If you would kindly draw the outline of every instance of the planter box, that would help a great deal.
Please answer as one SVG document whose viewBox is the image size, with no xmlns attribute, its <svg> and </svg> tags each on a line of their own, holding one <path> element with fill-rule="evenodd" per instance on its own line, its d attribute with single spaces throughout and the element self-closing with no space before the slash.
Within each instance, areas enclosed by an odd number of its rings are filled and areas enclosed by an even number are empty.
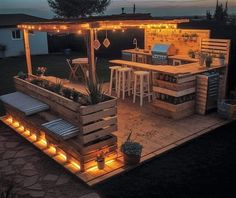
<svg viewBox="0 0 236 198">
<path fill-rule="evenodd" d="M 94 161 L 97 155 L 97 152 L 102 150 L 106 151 L 108 156 L 114 158 L 117 148 L 117 137 L 111 133 L 117 130 L 117 99 L 109 96 L 107 96 L 108 100 L 94 105 L 83 106 L 80 104 L 53 92 L 33 84 L 17 77 L 14 78 L 16 89 L 49 105 L 51 109 L 47 112 L 42 112 L 34 116 L 44 119 L 44 123 L 51 120 L 46 118 L 53 116 L 55 117 L 61 117 L 66 120 L 77 126 L 80 130 L 78 136 L 64 141 L 60 140 L 43 130 L 40 126 L 39 120 L 34 123 L 33 117 L 26 118 L 22 115 L 19 115 L 19 120 L 26 121 L 25 125 L 34 130 L 32 131 L 44 131 L 46 137 L 49 141 L 68 153 L 80 163 L 82 171 L 87 168 L 94 165 Z M 18 115 L 18 113 L 14 111 L 8 106 L 8 113 L 11 115 Z M 48 114 L 46 116 L 41 114 Z"/>
<path fill-rule="evenodd" d="M 222 117 L 226 119 L 236 119 L 236 100 L 227 100 L 226 99 L 218 101 L 218 114 Z"/>
<path fill-rule="evenodd" d="M 80 132 L 78 135 L 79 142 L 83 144 L 87 144 L 89 142 L 102 137 L 111 133 L 112 132 L 117 130 L 117 99 L 112 97 L 108 96 L 109 100 L 93 105 L 84 106 L 67 98 L 38 86 L 17 77 L 14 77 L 15 85 L 17 90 L 38 99 L 45 103 L 49 105 L 52 112 L 79 127 Z"/>
</svg>

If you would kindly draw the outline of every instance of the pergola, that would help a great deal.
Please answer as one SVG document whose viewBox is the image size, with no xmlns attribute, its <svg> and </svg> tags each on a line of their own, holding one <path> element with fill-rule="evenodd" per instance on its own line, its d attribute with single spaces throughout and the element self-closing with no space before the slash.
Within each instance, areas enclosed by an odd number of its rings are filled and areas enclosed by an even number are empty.
<svg viewBox="0 0 236 198">
<path fill-rule="evenodd" d="M 46 22 L 32 22 L 24 23 L 17 26 L 23 31 L 25 48 L 26 60 L 27 64 L 28 74 L 32 74 L 32 68 L 30 52 L 29 35 L 29 31 L 51 32 L 54 33 L 70 33 L 85 34 L 87 38 L 87 51 L 89 63 L 89 75 L 92 82 L 96 82 L 96 70 L 94 54 L 94 39 L 95 31 L 108 30 L 122 30 L 130 28 L 137 28 L 141 29 L 152 28 L 160 28 L 177 29 L 177 24 L 189 22 L 188 19 L 161 20 L 157 20 L 152 18 L 153 17 L 148 17 L 148 19 L 141 19 L 125 17 L 117 15 L 118 17 L 111 16 L 103 17 L 94 17 L 82 19 L 64 20 L 58 20 Z"/>
</svg>

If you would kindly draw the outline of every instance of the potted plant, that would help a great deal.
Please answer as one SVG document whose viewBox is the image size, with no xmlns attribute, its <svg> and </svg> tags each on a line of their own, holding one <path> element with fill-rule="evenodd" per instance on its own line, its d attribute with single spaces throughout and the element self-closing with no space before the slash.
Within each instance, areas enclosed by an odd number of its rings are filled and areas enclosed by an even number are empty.
<svg viewBox="0 0 236 198">
<path fill-rule="evenodd" d="M 99 153 L 96 158 L 97 166 L 99 170 L 100 170 L 104 169 L 105 165 L 105 155 L 103 151 Z"/>
<path fill-rule="evenodd" d="M 213 61 L 213 59 L 212 55 L 208 54 L 207 56 L 206 54 L 205 63 L 207 68 L 209 68 L 211 65 Z"/>
<path fill-rule="evenodd" d="M 47 70 L 47 68 L 45 67 L 38 67 L 36 71 L 36 74 L 39 76 L 44 76 L 44 75 Z"/>
<path fill-rule="evenodd" d="M 225 55 L 222 53 L 220 53 L 219 56 L 220 65 L 223 66 L 224 66 L 225 62 Z"/>
<path fill-rule="evenodd" d="M 5 56 L 5 52 L 7 49 L 6 45 L 0 44 L 0 58 L 4 58 Z"/>
<path fill-rule="evenodd" d="M 140 161 L 142 150 L 143 146 L 140 143 L 133 141 L 130 139 L 132 132 L 131 132 L 128 137 L 126 141 L 121 145 L 121 152 L 123 153 L 124 163 L 126 165 L 134 165 L 139 163 Z"/>
<path fill-rule="evenodd" d="M 200 66 L 203 66 L 206 58 L 206 54 L 205 54 L 201 52 L 198 53 L 199 62 Z"/>
<path fill-rule="evenodd" d="M 27 74 L 23 73 L 25 72 L 20 71 L 20 73 L 19 71 L 17 75 L 18 77 L 19 78 L 25 80 L 27 78 Z"/>
<path fill-rule="evenodd" d="M 191 58 L 195 58 L 195 53 L 191 48 L 188 52 L 189 57 Z"/>
</svg>

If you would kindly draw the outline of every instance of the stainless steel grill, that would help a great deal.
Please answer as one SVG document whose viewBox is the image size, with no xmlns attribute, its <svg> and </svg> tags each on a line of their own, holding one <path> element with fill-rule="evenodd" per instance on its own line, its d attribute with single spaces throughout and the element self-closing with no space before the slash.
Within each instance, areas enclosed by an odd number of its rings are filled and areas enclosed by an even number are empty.
<svg viewBox="0 0 236 198">
<path fill-rule="evenodd" d="M 168 56 L 173 55 L 175 55 L 176 51 L 175 47 L 171 44 L 154 44 L 152 48 L 152 63 L 155 65 L 167 65 L 168 63 Z"/>
</svg>

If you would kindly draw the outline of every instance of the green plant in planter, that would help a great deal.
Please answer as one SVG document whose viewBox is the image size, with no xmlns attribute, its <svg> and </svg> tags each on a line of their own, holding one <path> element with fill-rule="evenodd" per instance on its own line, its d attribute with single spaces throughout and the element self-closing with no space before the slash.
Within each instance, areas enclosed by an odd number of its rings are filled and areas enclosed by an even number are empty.
<svg viewBox="0 0 236 198">
<path fill-rule="evenodd" d="M 141 155 L 143 146 L 140 143 L 133 141 L 130 139 L 132 133 L 131 131 L 127 139 L 121 146 L 121 151 L 123 154 L 124 159 L 124 163 L 127 165 L 134 165 L 140 162 Z"/>
<path fill-rule="evenodd" d="M 24 80 L 27 78 L 27 73 L 26 75 L 23 71 L 19 71 L 21 72 L 18 72 L 17 77 Z"/>
<path fill-rule="evenodd" d="M 34 84 L 41 87 L 43 83 L 43 80 L 39 79 L 33 79 L 30 81 L 33 85 Z"/>
<path fill-rule="evenodd" d="M 198 52 L 199 63 L 201 67 L 202 65 L 203 67 L 207 54 L 200 52 Z"/>
<path fill-rule="evenodd" d="M 207 68 L 209 68 L 211 65 L 213 61 L 213 56 L 209 54 L 207 56 L 206 54 L 205 63 Z"/>
<path fill-rule="evenodd" d="M 72 92 L 71 89 L 67 88 L 63 88 L 62 91 L 63 95 L 67 98 L 70 99 L 71 97 Z"/>
<path fill-rule="evenodd" d="M 195 58 L 195 53 L 191 48 L 188 52 L 189 57 L 191 58 Z"/>
<path fill-rule="evenodd" d="M 87 94 L 87 98 L 88 104 L 95 105 L 93 104 L 97 104 L 103 101 L 104 101 L 105 97 L 105 92 L 103 90 L 102 83 L 98 83 L 98 81 L 97 79 L 95 83 L 93 82 L 86 76 L 85 78 L 86 80 L 87 89 L 86 87 Z"/>
<path fill-rule="evenodd" d="M 79 98 L 79 93 L 74 89 L 73 88 L 71 93 L 73 101 L 77 102 Z"/>
</svg>

